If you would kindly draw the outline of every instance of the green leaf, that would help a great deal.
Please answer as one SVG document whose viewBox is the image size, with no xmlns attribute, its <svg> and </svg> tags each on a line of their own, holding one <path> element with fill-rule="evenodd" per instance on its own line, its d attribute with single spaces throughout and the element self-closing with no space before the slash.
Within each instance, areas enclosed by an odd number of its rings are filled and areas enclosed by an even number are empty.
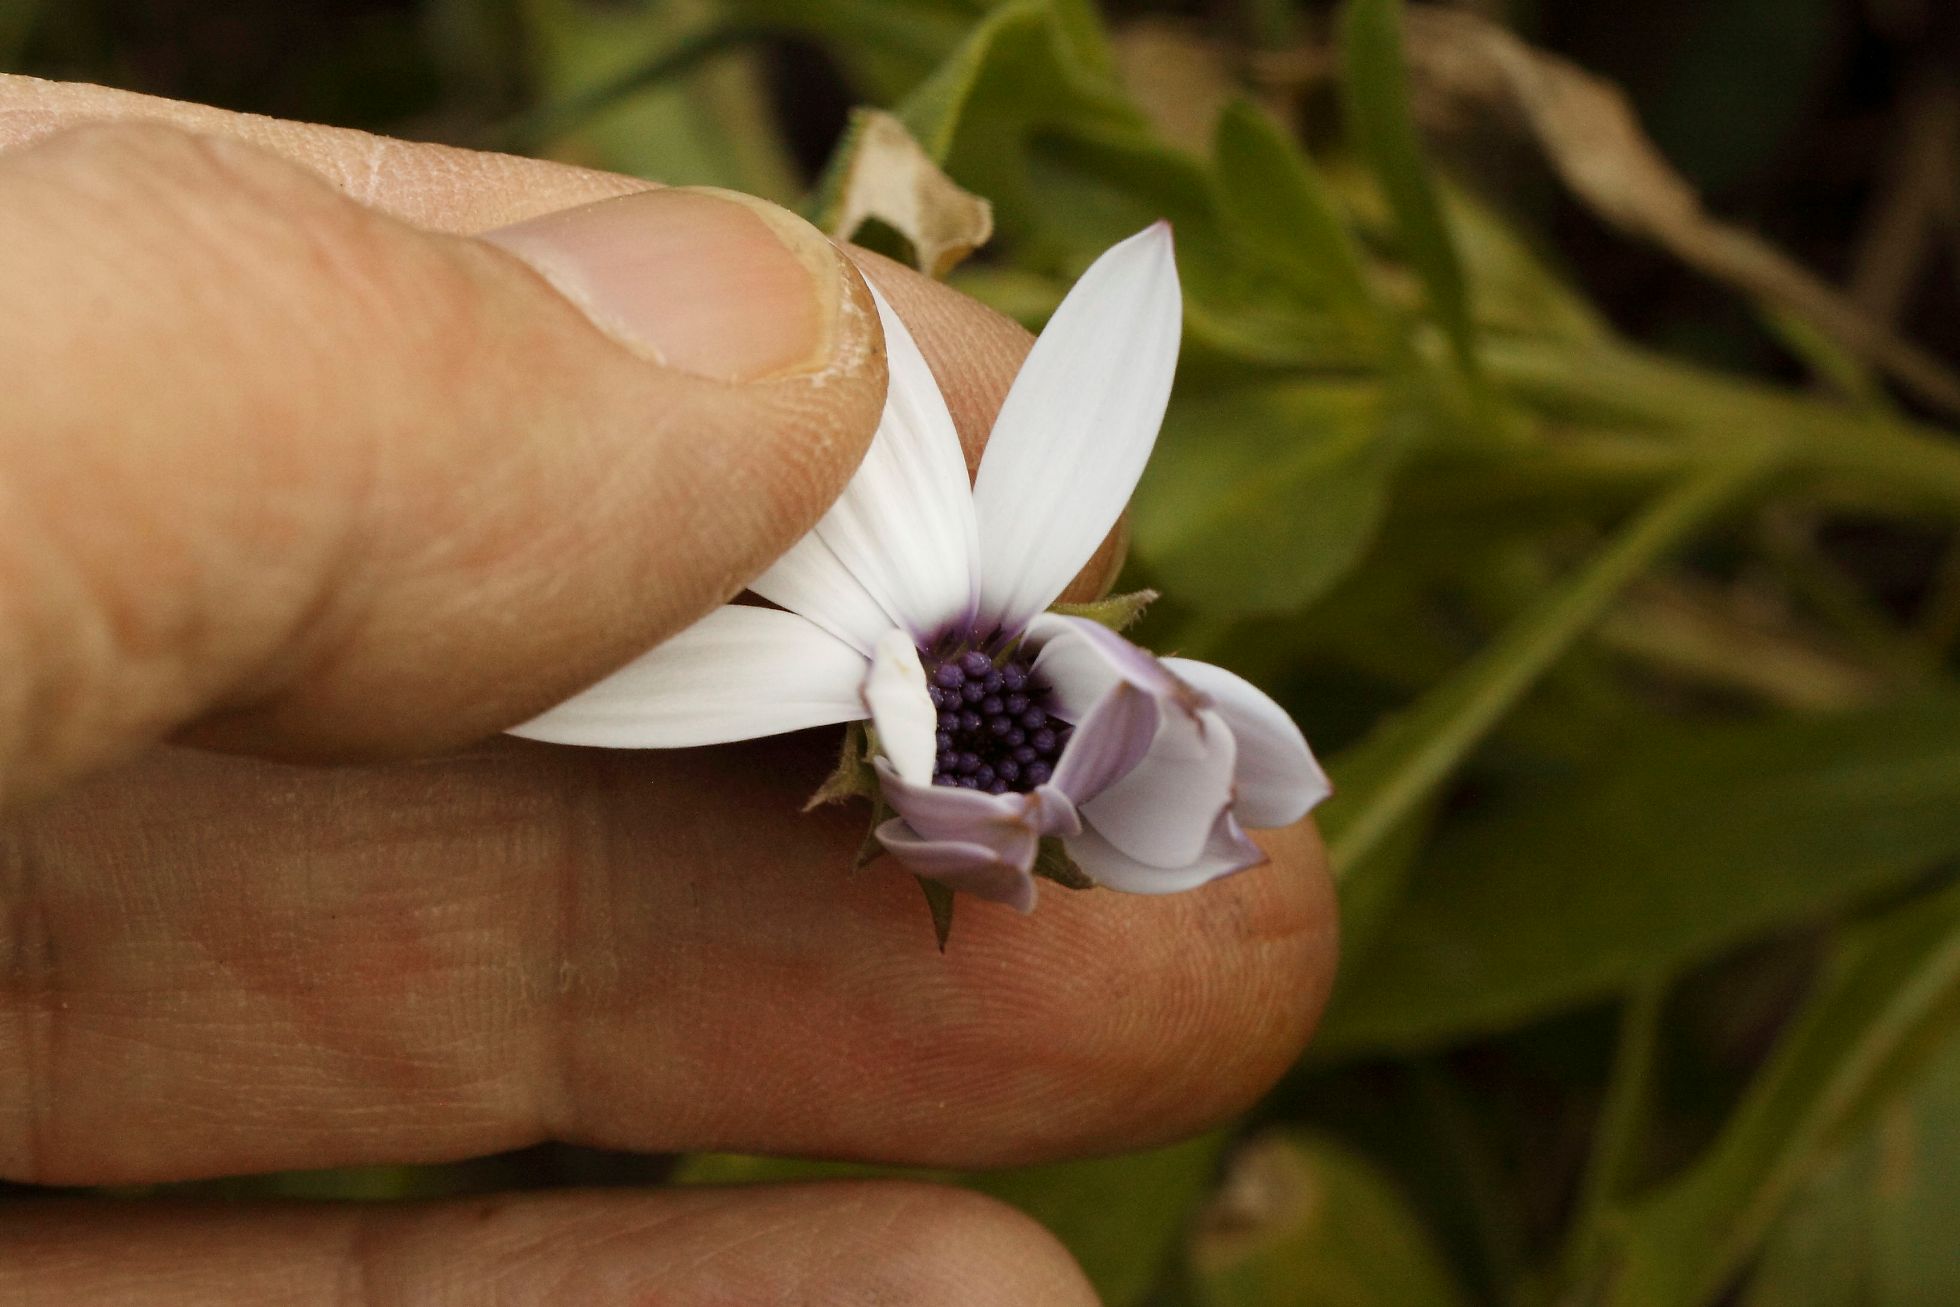
<svg viewBox="0 0 1960 1307">
<path fill-rule="evenodd" d="M 1208 1188 L 1226 1136 L 1214 1133 L 1168 1147 L 1105 1158 L 1032 1167 L 971 1177 L 968 1186 L 1005 1201 L 1033 1217 L 1061 1239 L 1089 1277 L 1106 1307 L 1138 1307 L 1176 1254 L 1180 1241 Z"/>
<path fill-rule="evenodd" d="M 1740 458 L 1696 472 L 1642 512 L 1593 558 L 1522 617 L 1454 677 L 1332 762 L 1336 796 L 1321 810 L 1321 822 L 1341 888 L 1344 909 L 1364 899 L 1371 905 L 1368 920 L 1347 921 L 1344 945 L 1353 959 L 1365 956 L 1373 932 L 1397 896 L 1394 885 L 1378 883 L 1407 867 L 1407 858 L 1376 858 L 1404 823 L 1419 814 L 1484 737 L 1605 610 L 1622 588 L 1729 502 L 1758 472 L 1756 460 Z M 1332 1016 L 1340 1018 L 1344 1004 L 1338 1002 Z"/>
<path fill-rule="evenodd" d="M 1238 1154 L 1193 1243 L 1192 1267 L 1199 1307 L 1454 1307 L 1467 1301 L 1431 1236 L 1391 1179 L 1369 1160 L 1331 1141 L 1300 1130 L 1255 1140 Z"/>
<path fill-rule="evenodd" d="M 1062 1241 L 1092 1281 L 1106 1307 L 1139 1307 L 1176 1253 L 1193 1214 L 1207 1190 L 1226 1136 L 1216 1132 L 1167 1147 L 1102 1158 L 975 1174 L 722 1154 L 697 1154 L 682 1161 L 674 1172 L 676 1182 L 695 1184 L 770 1183 L 830 1179 L 901 1178 L 959 1184 L 1013 1205 L 1046 1227 Z"/>
<path fill-rule="evenodd" d="M 1218 206 L 1228 231 L 1247 246 L 1252 255 L 1314 302 L 1325 305 L 1355 333 L 1369 336 L 1380 327 L 1381 311 L 1354 241 L 1322 178 L 1296 141 L 1264 112 L 1241 100 L 1228 106 L 1219 121 L 1215 143 Z"/>
<path fill-rule="evenodd" d="M 1116 71 L 1113 54 L 1095 0 L 1048 0 L 1060 30 L 1066 40 L 1070 51 L 1079 66 L 1105 80 L 1114 81 Z"/>
<path fill-rule="evenodd" d="M 1601 1271 L 1611 1307 L 1664 1307 L 1712 1301 L 1738 1273 L 1792 1193 L 1845 1133 L 1859 1128 L 1916 1074 L 1925 1070 L 1929 1055 L 1960 1026 L 1960 884 L 1952 884 L 1862 926 L 1848 937 L 1813 997 L 1750 1088 L 1716 1142 L 1689 1171 L 1623 1212 Z"/>
<path fill-rule="evenodd" d="M 696 1153 L 679 1160 L 669 1177 L 674 1184 L 699 1185 L 777 1184 L 827 1180 L 903 1178 L 926 1181 L 948 1181 L 956 1178 L 956 1173 L 882 1165 L 725 1153 Z"/>
<path fill-rule="evenodd" d="M 1941 858 L 1960 855 L 1960 691 L 1847 714 L 1716 726 L 1662 726 L 1616 742 L 1610 763 L 1576 775 L 1518 787 L 1505 800 L 1459 822 L 1429 849 L 1422 874 L 1373 948 L 1346 981 L 1319 1039 L 1323 1053 L 1425 1048 L 1504 1028 L 1615 993 L 1646 975 L 1673 971 L 1771 929 L 1811 920 L 1922 872 Z"/>
<path fill-rule="evenodd" d="M 756 72 L 746 57 L 726 55 L 731 46 L 757 36 L 752 24 L 720 23 L 710 0 L 673 0 L 655 7 L 595 7 L 568 0 L 521 0 L 528 46 L 536 54 L 538 79 L 546 109 L 512 130 L 531 139 L 515 142 L 529 146 L 550 138 L 578 162 L 675 184 L 722 185 L 781 201 L 793 200 L 800 188 L 789 153 L 773 122 Z"/>
<path fill-rule="evenodd" d="M 1403 249 L 1427 289 L 1431 309 L 1446 333 L 1461 370 L 1472 378 L 1480 373 L 1473 319 L 1461 263 L 1418 137 L 1410 109 L 1410 91 L 1402 44 L 1402 0 L 1350 0 L 1342 20 L 1343 93 L 1349 129 L 1359 154 L 1369 163 L 1392 210 Z"/>
<path fill-rule="evenodd" d="M 1375 384 L 1344 382 L 1289 382 L 1186 401 L 1173 407 L 1132 509 L 1132 547 L 1180 602 L 1216 615 L 1296 611 L 1315 600 L 1355 566 L 1371 543 L 1387 502 L 1390 481 L 1409 442 Z"/>
<path fill-rule="evenodd" d="M 1889 1105 L 1824 1161 L 1773 1229 L 1745 1297 L 1746 1307 L 1838 1307 L 1853 1303 L 1876 1307 L 1945 1307 L 1960 1302 L 1960 1257 L 1955 1256 L 1955 1232 L 1960 1230 L 1960 1039 L 1950 1039 L 1917 1085 Z"/>
<path fill-rule="evenodd" d="M 1040 208 L 1028 170 L 1028 139 L 1038 129 L 1101 125 L 1128 133 L 1143 134 L 1143 118 L 1114 88 L 1079 63 L 1079 33 L 1073 39 L 1045 3 L 1018 3 L 1001 6 L 974 28 L 962 45 L 896 107 L 896 113 L 927 152 L 961 184 L 992 201 L 1003 218 L 1027 225 L 1037 220 Z"/>
</svg>

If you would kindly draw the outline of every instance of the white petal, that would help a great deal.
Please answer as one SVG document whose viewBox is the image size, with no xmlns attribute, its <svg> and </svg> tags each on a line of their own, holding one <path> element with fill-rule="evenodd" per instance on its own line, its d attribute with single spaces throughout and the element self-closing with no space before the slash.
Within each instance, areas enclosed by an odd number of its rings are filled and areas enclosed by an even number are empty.
<svg viewBox="0 0 1960 1307">
<path fill-rule="evenodd" d="M 1100 884 L 1119 891 L 1142 894 L 1167 894 L 1193 889 L 1223 876 L 1263 864 L 1267 859 L 1264 852 L 1250 842 L 1228 813 L 1223 813 L 1198 856 L 1187 864 L 1173 868 L 1156 867 L 1127 856 L 1091 828 L 1065 841 L 1069 853 L 1083 871 Z"/>
<path fill-rule="evenodd" d="M 879 747 L 901 777 L 916 785 L 929 785 L 933 775 L 936 751 L 937 711 L 930 698 L 921 661 L 908 633 L 890 628 L 876 643 L 871 670 L 864 684 L 864 701 L 877 732 Z"/>
<path fill-rule="evenodd" d="M 1181 333 L 1182 306 L 1169 226 L 1161 222 L 1107 251 L 1082 275 L 1045 327 L 1009 391 L 994 427 L 973 488 L 983 568 L 980 611 L 1012 631 L 1046 608 L 1085 565 L 1120 516 L 1153 448 L 1170 391 Z"/>
<path fill-rule="evenodd" d="M 725 606 L 597 684 L 509 733 L 554 743 L 623 748 L 687 747 L 754 738 L 815 726 L 861 719 L 867 714 L 860 694 L 868 664 L 857 651 L 795 614 L 759 607 Z"/>
<path fill-rule="evenodd" d="M 811 533 L 749 587 L 757 594 L 806 617 L 867 653 L 883 628 L 901 626 L 922 643 L 971 617 L 976 603 L 979 564 L 972 496 L 960 442 L 937 382 L 907 328 L 874 289 L 886 340 L 889 384 L 881 423 L 852 481 Z"/>
<path fill-rule="evenodd" d="M 1244 679 L 1215 665 L 1168 656 L 1161 661 L 1179 678 L 1209 698 L 1234 733 L 1236 752 L 1233 813 L 1246 827 L 1263 828 L 1290 825 L 1331 794 L 1331 786 L 1296 724 L 1274 701 Z"/>
<path fill-rule="evenodd" d="M 842 562 L 815 530 L 809 532 L 748 587 L 759 596 L 803 616 L 869 658 L 879 635 L 894 628 L 896 622 Z"/>
<path fill-rule="evenodd" d="M 1141 863 L 1166 868 L 1185 866 L 1198 859 L 1219 817 L 1231 802 L 1235 752 L 1231 728 L 1213 711 L 1164 711 L 1148 753 L 1126 774 L 1081 806 L 1081 816 L 1118 850 Z"/>
</svg>

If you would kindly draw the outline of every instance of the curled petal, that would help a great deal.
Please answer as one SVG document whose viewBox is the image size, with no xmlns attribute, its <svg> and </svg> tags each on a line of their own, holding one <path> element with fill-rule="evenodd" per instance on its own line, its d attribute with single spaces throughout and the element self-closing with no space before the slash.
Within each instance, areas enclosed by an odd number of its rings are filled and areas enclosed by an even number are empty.
<svg viewBox="0 0 1960 1307">
<path fill-rule="evenodd" d="M 1035 676 L 1051 688 L 1055 712 L 1065 720 L 1080 723 L 1114 685 L 1126 683 L 1160 700 L 1197 701 L 1157 658 L 1101 624 L 1085 618 L 1048 613 L 1036 617 L 1028 627 L 1028 640 L 1040 649 L 1032 668 Z"/>
<path fill-rule="evenodd" d="M 1247 827 L 1262 828 L 1290 825 L 1331 794 L 1331 786 L 1296 724 L 1275 702 L 1242 678 L 1215 665 L 1179 658 L 1164 658 L 1163 662 L 1175 675 L 1207 697 L 1232 730 L 1237 748 L 1233 808 L 1234 816 Z"/>
<path fill-rule="evenodd" d="M 1142 894 L 1165 894 L 1194 889 L 1213 880 L 1263 864 L 1268 859 L 1228 812 L 1221 812 L 1197 857 L 1180 867 L 1160 867 L 1129 857 L 1091 827 L 1066 841 L 1068 851 L 1083 871 L 1100 884 L 1119 891 Z"/>
<path fill-rule="evenodd" d="M 951 888 L 1008 905 L 1024 913 L 1033 909 L 1037 889 L 1028 865 L 1018 865 L 987 845 L 951 840 L 930 840 L 921 836 L 901 819 L 892 819 L 880 824 L 876 834 L 883 847 L 917 875 L 943 882 Z"/>
<path fill-rule="evenodd" d="M 902 777 L 889 760 L 880 757 L 875 763 L 885 797 L 901 818 L 881 824 L 877 833 L 882 844 L 916 873 L 1028 911 L 1034 895 L 1031 871 L 1041 837 L 1049 835 L 1074 835 L 1082 830 L 1081 820 L 1067 797 L 1050 784 L 1031 792 L 995 795 L 959 787 L 914 784 Z"/>
<path fill-rule="evenodd" d="M 1033 673 L 1050 686 L 1058 715 L 1078 723 L 1055 779 L 1102 835 L 1129 856 L 1154 865 L 1182 865 L 1196 858 L 1215 819 L 1231 798 L 1233 739 L 1223 720 L 1206 710 L 1206 699 L 1154 657 L 1102 625 L 1081 618 L 1044 614 L 1029 625 L 1028 640 L 1041 642 Z M 1147 747 L 1139 750 L 1140 734 L 1148 726 Z M 1141 712 L 1140 703 L 1150 703 L 1154 711 Z M 1071 768 L 1078 748 L 1084 756 Z"/>
<path fill-rule="evenodd" d="M 886 759 L 875 761 L 885 797 L 916 831 L 929 838 L 959 840 L 986 844 L 997 848 L 1026 845 L 1030 862 L 1034 843 L 1042 836 L 1074 834 L 1082 822 L 1072 802 L 1050 782 L 1029 793 L 1010 792 L 998 795 L 960 787 L 912 783 L 903 778 Z"/>
<path fill-rule="evenodd" d="M 1134 768 L 1146 755 L 1156 734 L 1160 717 L 1157 699 L 1131 685 L 1119 682 L 1104 694 L 1075 727 L 1055 768 L 1051 783 L 1079 806 L 1101 793 Z"/>
<path fill-rule="evenodd" d="M 1116 849 L 1142 863 L 1164 868 L 1182 867 L 1198 860 L 1219 817 L 1230 805 L 1236 750 L 1231 730 L 1214 711 L 1166 711 L 1160 718 L 1155 736 L 1144 758 L 1110 786 L 1081 804 L 1082 818 Z"/>
<path fill-rule="evenodd" d="M 1105 252 L 1081 277 L 1051 317 L 1013 383 L 993 428 L 973 489 L 983 567 L 981 612 L 1015 631 L 1049 605 L 1093 554 L 1123 510 L 1155 444 L 1175 370 L 1182 324 L 1182 304 L 1168 223 L 1159 223 Z"/>
<path fill-rule="evenodd" d="M 742 740 L 864 718 L 866 713 L 860 693 L 866 670 L 865 656 L 796 614 L 758 607 L 723 606 L 604 680 L 509 733 L 546 742 L 618 748 L 688 747 Z"/>
<path fill-rule="evenodd" d="M 892 628 L 876 641 L 871 669 L 864 683 L 863 700 L 877 733 L 880 748 L 900 776 L 914 785 L 929 785 L 934 771 L 936 711 L 928 693 L 923 666 L 909 634 Z"/>
</svg>

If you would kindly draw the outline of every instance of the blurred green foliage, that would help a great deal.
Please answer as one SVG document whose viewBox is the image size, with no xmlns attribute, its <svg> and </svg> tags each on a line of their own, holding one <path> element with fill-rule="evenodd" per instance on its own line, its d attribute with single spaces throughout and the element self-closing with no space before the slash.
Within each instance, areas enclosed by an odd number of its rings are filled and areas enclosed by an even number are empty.
<svg viewBox="0 0 1960 1307">
<path fill-rule="evenodd" d="M 853 103 L 889 107 L 956 181 L 994 202 L 1000 236 L 952 281 L 1034 326 L 1101 248 L 1160 216 L 1175 221 L 1188 300 L 1185 366 L 1158 455 L 1135 503 L 1132 581 L 1166 591 L 1142 638 L 1242 669 L 1281 696 L 1328 758 L 1340 791 L 1322 813 L 1347 915 L 1345 973 L 1316 1050 L 1245 1123 L 1168 1150 L 984 1176 L 943 1176 L 1019 1203 L 1065 1237 L 1113 1305 L 1696 1303 L 1938 1305 L 1960 1301 L 1960 889 L 1960 688 L 1953 671 L 1960 612 L 1960 448 L 1947 426 L 1890 398 L 1872 361 L 1771 306 L 1737 306 L 1767 322 L 1689 360 L 1654 347 L 1723 331 L 1715 314 L 1676 318 L 1633 340 L 1608 262 L 1562 261 L 1530 190 L 1480 197 L 1419 133 L 1400 0 L 1216 5 L 1179 29 L 1216 74 L 1167 91 L 1123 76 L 1129 21 L 1155 7 L 1070 0 L 373 0 L 320 24 L 310 61 L 187 83 L 163 72 L 202 50 L 190 35 L 110 32 L 102 5 L 0 4 L 0 64 L 474 144 L 503 144 L 671 181 L 732 185 L 825 213 L 823 158 Z M 1671 63 L 1631 67 L 1660 138 L 1697 182 L 1730 187 L 1791 139 L 1841 13 L 1823 1 L 1726 0 L 1701 8 Z M 389 1169 L 248 1182 L 253 1192 L 390 1198 L 507 1184 L 661 1179 L 661 1169 L 555 1151 L 466 1168 Z M 865 1169 L 749 1158 L 682 1158 L 678 1182 L 734 1182 Z M 1608 8 L 1538 2 L 1512 12 L 1586 51 L 1612 39 Z M 1166 97 L 1216 104 L 1209 141 L 1167 127 Z M 1319 82 L 1274 78 L 1274 62 L 1299 44 L 1321 52 Z"/>
</svg>

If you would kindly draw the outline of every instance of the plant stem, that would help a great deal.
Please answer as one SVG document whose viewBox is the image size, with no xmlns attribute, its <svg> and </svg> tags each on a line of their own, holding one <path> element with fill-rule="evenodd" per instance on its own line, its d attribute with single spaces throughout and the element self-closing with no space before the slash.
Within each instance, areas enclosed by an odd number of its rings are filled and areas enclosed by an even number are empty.
<svg viewBox="0 0 1960 1307">
<path fill-rule="evenodd" d="M 1518 398 L 1560 415 L 1584 414 L 1595 423 L 1605 417 L 1635 428 L 1670 432 L 1704 445 L 1766 445 L 1775 461 L 1791 472 L 1824 479 L 1844 478 L 1886 490 L 1893 498 L 1948 516 L 1960 517 L 1960 440 L 1945 430 L 1868 411 L 1854 410 L 1718 374 L 1622 345 L 1573 345 L 1491 337 L 1485 343 L 1484 359 L 1488 370 Z"/>
<path fill-rule="evenodd" d="M 1337 876 L 1355 867 L 1448 778 L 1459 763 L 1602 612 L 1624 586 L 1663 554 L 1732 502 L 1759 475 L 1764 462 L 1756 452 L 1744 452 L 1694 470 L 1635 517 L 1604 549 L 1475 657 L 1462 671 L 1423 699 L 1402 718 L 1335 763 L 1335 778 L 1348 799 L 1330 804 L 1324 824 Z"/>
<path fill-rule="evenodd" d="M 1664 979 L 1650 978 L 1628 995 L 1623 1005 L 1619 1035 L 1584 1177 L 1568 1228 L 1567 1242 L 1561 1260 L 1563 1278 L 1568 1290 L 1577 1285 L 1603 1244 L 1603 1218 L 1632 1181 L 1647 1123 L 1655 1075 L 1661 1020 L 1668 988 Z"/>
</svg>

